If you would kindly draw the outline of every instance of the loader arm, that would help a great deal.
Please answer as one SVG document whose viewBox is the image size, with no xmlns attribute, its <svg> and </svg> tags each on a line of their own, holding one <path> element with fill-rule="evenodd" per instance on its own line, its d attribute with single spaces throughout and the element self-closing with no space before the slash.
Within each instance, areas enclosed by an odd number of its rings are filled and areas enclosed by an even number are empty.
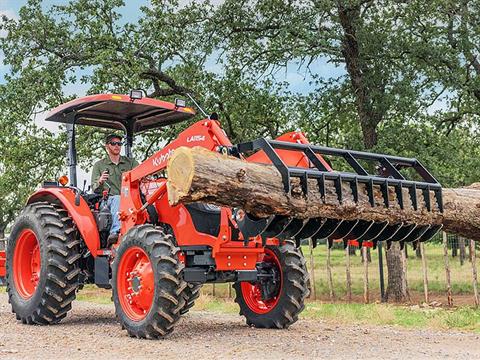
<svg viewBox="0 0 480 360">
<path fill-rule="evenodd" d="M 217 121 L 208 119 L 204 119 L 194 124 L 181 133 L 176 139 L 154 154 L 138 166 L 129 172 L 123 174 L 121 193 L 120 218 L 122 221 L 121 234 L 123 234 L 132 226 L 145 223 L 146 219 L 146 207 L 152 204 L 158 199 L 166 193 L 166 181 L 160 182 L 157 190 L 147 198 L 145 203 L 141 202 L 140 191 L 140 181 L 144 178 L 148 176 L 160 173 L 166 169 L 168 160 L 176 149 L 182 146 L 191 147 L 200 146 L 212 151 L 219 151 L 219 147 L 229 148 L 232 144 Z"/>
</svg>

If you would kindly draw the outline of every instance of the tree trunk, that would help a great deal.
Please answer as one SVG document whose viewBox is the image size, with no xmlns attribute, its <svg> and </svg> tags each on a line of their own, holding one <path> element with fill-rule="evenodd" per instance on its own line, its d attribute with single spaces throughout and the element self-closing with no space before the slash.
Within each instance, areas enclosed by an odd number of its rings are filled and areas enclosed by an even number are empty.
<svg viewBox="0 0 480 360">
<path fill-rule="evenodd" d="M 173 205 L 180 203 L 203 202 L 212 203 L 222 206 L 243 208 L 247 213 L 260 217 L 267 217 L 273 214 L 304 218 L 316 217 L 349 220 L 355 219 L 394 223 L 406 222 L 421 225 L 444 224 L 444 230 L 475 240 L 480 240 L 480 192 L 478 184 L 458 189 L 442 189 L 444 210 L 443 214 L 438 210 L 433 192 L 431 192 L 431 203 L 432 211 L 427 211 L 421 191 L 417 190 L 418 210 L 414 210 L 410 202 L 408 190 L 404 188 L 404 210 L 400 209 L 396 200 L 395 191 L 389 187 L 390 208 L 385 208 L 381 191 L 378 187 L 374 188 L 375 207 L 370 205 L 364 184 L 358 183 L 358 203 L 353 201 L 350 184 L 342 183 L 343 201 L 339 203 L 333 182 L 325 181 L 325 197 L 321 196 L 317 182 L 313 179 L 309 180 L 309 194 L 303 195 L 299 178 L 293 178 L 291 182 L 292 188 L 291 193 L 285 193 L 280 173 L 274 166 L 248 162 L 197 147 L 193 148 L 180 147 L 176 150 L 169 161 L 167 171 L 169 175 L 167 185 L 169 202 Z"/>
<path fill-rule="evenodd" d="M 386 300 L 396 302 L 404 302 L 408 301 L 408 297 L 405 273 L 402 269 L 403 269 L 402 252 L 398 243 L 392 243 L 391 247 L 386 252 L 387 263 L 391 264 L 388 268 L 388 280 L 386 294 Z M 393 268 L 396 271 L 389 271 Z"/>
</svg>

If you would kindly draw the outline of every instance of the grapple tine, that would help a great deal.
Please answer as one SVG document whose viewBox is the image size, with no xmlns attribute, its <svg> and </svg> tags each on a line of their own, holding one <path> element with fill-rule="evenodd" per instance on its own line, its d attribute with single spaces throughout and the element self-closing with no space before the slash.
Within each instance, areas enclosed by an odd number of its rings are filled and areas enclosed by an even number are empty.
<svg viewBox="0 0 480 360">
<path fill-rule="evenodd" d="M 419 242 L 423 242 L 428 240 L 430 239 L 434 236 L 442 229 L 443 225 L 433 225 L 435 226 L 431 226 L 418 240 Z"/>
<path fill-rule="evenodd" d="M 295 239 L 298 240 L 306 239 L 311 237 L 316 234 L 319 230 L 323 222 L 325 222 L 326 221 L 321 218 L 310 218 L 303 227 L 300 232 L 295 235 Z"/>
<path fill-rule="evenodd" d="M 410 242 L 414 242 L 418 240 L 426 231 L 428 231 L 431 226 L 430 225 L 427 225 L 423 226 L 417 226 L 413 232 L 405 239 L 405 241 Z"/>
<path fill-rule="evenodd" d="M 321 226 L 319 230 L 312 236 L 312 240 L 323 239 L 327 238 L 332 235 L 343 222 L 343 220 L 331 219 L 327 219 Z"/>
<path fill-rule="evenodd" d="M 371 227 L 374 223 L 374 221 L 370 221 L 360 220 L 355 226 L 349 234 L 344 237 L 344 239 L 349 240 L 357 239 L 357 241 L 362 241 L 361 238 Z"/>
<path fill-rule="evenodd" d="M 391 238 L 402 228 L 403 224 L 404 223 L 400 223 L 398 224 L 388 225 L 384 230 L 376 239 L 378 241 L 390 241 Z"/>
<path fill-rule="evenodd" d="M 303 227 L 306 223 L 307 222 L 303 219 L 294 218 L 284 229 L 282 233 L 278 235 L 285 238 L 292 238 L 298 233 L 302 230 Z"/>
<path fill-rule="evenodd" d="M 336 231 L 331 234 L 328 238 L 335 239 L 342 239 L 349 235 L 355 227 L 358 224 L 359 220 L 352 220 L 350 221 L 343 221 L 340 225 L 336 230 Z"/>
<path fill-rule="evenodd" d="M 293 219 L 293 218 L 285 216 L 280 215 L 276 215 L 272 220 L 267 226 L 264 231 L 260 234 L 264 237 L 270 238 L 279 236 L 289 224 Z"/>
<path fill-rule="evenodd" d="M 400 250 L 404 250 L 405 245 L 406 241 L 404 240 L 400 240 L 402 241 L 399 241 L 400 246 Z"/>
<path fill-rule="evenodd" d="M 389 240 L 393 241 L 401 241 L 408 237 L 414 230 L 417 226 L 416 224 L 409 224 L 402 226 L 400 230 Z"/>
<path fill-rule="evenodd" d="M 367 232 L 360 237 L 359 236 L 358 240 L 367 241 L 372 241 L 382 234 L 382 233 L 388 225 L 390 223 L 386 222 L 374 222 Z"/>
<path fill-rule="evenodd" d="M 386 249 L 388 250 L 390 249 L 393 242 L 389 240 L 387 240 L 386 243 Z"/>
</svg>

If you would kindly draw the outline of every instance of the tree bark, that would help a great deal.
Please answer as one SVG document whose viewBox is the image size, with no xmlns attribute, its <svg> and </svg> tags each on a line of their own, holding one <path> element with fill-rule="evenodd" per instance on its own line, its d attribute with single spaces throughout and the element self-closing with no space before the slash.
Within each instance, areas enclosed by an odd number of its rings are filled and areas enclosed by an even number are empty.
<svg viewBox="0 0 480 360">
<path fill-rule="evenodd" d="M 299 179 L 293 178 L 291 182 L 292 188 L 290 195 L 285 192 L 279 172 L 274 166 L 243 161 L 237 158 L 227 156 L 198 147 L 192 148 L 181 147 L 177 149 L 169 160 L 167 169 L 168 175 L 167 189 L 170 204 L 201 202 L 213 203 L 221 206 L 241 207 L 248 213 L 258 217 L 267 217 L 273 214 L 304 218 L 316 217 L 349 220 L 359 219 L 393 223 L 405 222 L 421 225 L 443 224 L 445 231 L 456 233 L 469 239 L 480 240 L 480 185 L 476 184 L 464 188 L 452 189 L 442 189 L 444 212 L 438 210 L 433 191 L 430 195 L 432 211 L 427 211 L 421 191 L 417 190 L 418 210 L 413 209 L 407 189 L 404 189 L 404 210 L 400 209 L 396 200 L 396 195 L 394 189 L 389 189 L 390 208 L 385 208 L 380 188 L 374 187 L 375 207 L 370 205 L 364 184 L 358 184 L 358 203 L 354 202 L 349 184 L 343 182 L 342 187 L 344 198 L 341 204 L 338 200 L 333 182 L 326 181 L 326 193 L 324 199 L 320 193 L 317 183 L 314 179 L 309 180 L 309 191 L 307 195 L 303 194 Z"/>
<path fill-rule="evenodd" d="M 394 272 L 390 271 L 390 266 L 388 269 L 388 280 L 386 294 L 386 300 L 396 302 L 404 302 L 408 301 L 408 296 L 406 280 L 405 273 L 403 270 L 403 260 L 402 251 L 398 243 L 393 243 L 390 248 L 386 252 L 386 257 L 392 268 L 399 270 Z"/>
</svg>

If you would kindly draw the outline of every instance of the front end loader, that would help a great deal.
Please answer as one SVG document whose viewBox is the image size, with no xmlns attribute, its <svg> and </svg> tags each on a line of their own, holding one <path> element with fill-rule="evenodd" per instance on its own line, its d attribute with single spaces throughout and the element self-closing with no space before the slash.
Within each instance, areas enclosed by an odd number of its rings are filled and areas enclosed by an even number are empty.
<svg viewBox="0 0 480 360">
<path fill-rule="evenodd" d="M 134 134 L 190 119 L 196 114 L 193 110 L 184 106 L 138 96 L 138 92 L 127 95 L 106 94 L 83 97 L 60 106 L 47 115 L 47 120 L 69 124 L 69 159 L 71 183 L 47 182 L 30 197 L 12 227 L 6 251 L 6 280 L 9 299 L 18 320 L 30 324 L 54 324 L 66 316 L 77 293 L 84 284 L 93 283 L 100 287 L 112 289 L 116 313 L 121 324 L 131 336 L 142 338 L 160 338 L 169 334 L 180 317 L 192 307 L 202 285 L 206 283 L 233 282 L 240 311 L 249 325 L 262 328 L 285 328 L 296 322 L 308 293 L 308 274 L 305 261 L 299 246 L 302 239 L 311 238 L 315 243 L 320 239 L 365 242 L 375 244 L 379 241 L 426 241 L 438 231 L 438 227 L 318 218 L 298 219 L 273 214 L 265 219 L 254 218 L 240 208 L 219 207 L 204 203 L 171 206 L 168 201 L 166 164 L 176 148 L 200 146 L 211 151 L 232 155 L 246 161 L 275 165 L 281 175 L 286 193 L 290 190 L 290 179 L 300 178 L 303 191 L 308 192 L 309 179 L 315 179 L 321 193 L 326 181 L 335 181 L 338 199 L 343 197 L 341 182 L 348 182 L 352 188 L 348 196 L 357 197 L 356 187 L 363 182 L 369 190 L 378 185 L 384 194 L 385 206 L 390 207 L 388 193 L 392 188 L 397 192 L 398 206 L 403 206 L 402 189 L 409 189 L 412 204 L 422 201 L 430 202 L 430 193 L 434 192 L 437 205 L 432 211 L 442 208 L 441 186 L 417 160 L 314 146 L 299 132 L 287 133 L 274 140 L 262 139 L 235 145 L 230 142 L 214 114 L 190 126 L 175 139 L 131 171 L 123 173 L 118 217 L 122 220 L 118 243 L 110 244 L 107 240 L 110 222 L 104 206 L 108 194 L 96 194 L 77 187 L 76 175 L 75 126 L 80 125 L 122 130 L 126 136 L 126 155 L 131 156 Z M 334 171 L 324 156 L 342 157 L 353 171 Z M 380 165 L 374 174 L 366 170 L 363 161 L 372 161 Z M 406 168 L 417 176 L 417 180 L 407 180 L 401 171 Z M 419 200 L 416 191 L 421 190 L 424 198 Z"/>
</svg>

